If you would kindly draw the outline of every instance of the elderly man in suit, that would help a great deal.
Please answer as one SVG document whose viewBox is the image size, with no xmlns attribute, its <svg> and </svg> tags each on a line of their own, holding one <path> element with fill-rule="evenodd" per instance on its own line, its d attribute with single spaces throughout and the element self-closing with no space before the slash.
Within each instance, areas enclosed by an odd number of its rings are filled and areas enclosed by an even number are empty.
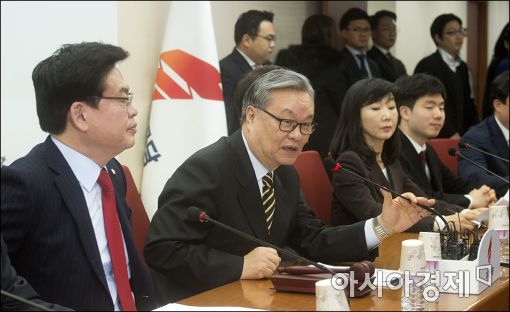
<svg viewBox="0 0 510 312">
<path fill-rule="evenodd" d="M 234 91 L 237 83 L 245 73 L 264 65 L 270 64 L 269 60 L 276 43 L 276 38 L 273 26 L 273 13 L 265 11 L 250 10 L 240 15 L 235 25 L 234 37 L 236 46 L 231 53 L 220 61 L 220 69 L 227 121 L 228 135 L 240 128 L 240 124 L 241 104 L 234 101 Z"/>
<path fill-rule="evenodd" d="M 44 142 L 36 146 L 25 156 L 1 170 L 1 215 L 2 233 L 9 250 L 9 256 L 18 273 L 27 279 L 44 300 L 57 303 L 78 310 L 119 310 L 152 309 L 154 291 L 150 274 L 136 251 L 132 235 L 130 211 L 125 201 L 126 184 L 121 165 L 113 157 L 134 144 L 137 110 L 131 105 L 132 94 L 116 64 L 128 57 L 128 53 L 119 47 L 101 43 L 90 42 L 63 46 L 36 66 L 32 75 L 36 97 L 37 111 L 41 128 L 50 134 Z"/>
<path fill-rule="evenodd" d="M 394 46 L 397 35 L 397 31 L 395 23 L 397 18 L 395 13 L 386 10 L 382 10 L 370 17 L 371 32 L 373 44 L 372 48 L 368 51 L 367 55 L 378 64 L 381 72 L 381 78 L 394 82 L 401 76 L 407 75 L 406 69 L 403 63 L 398 59 L 393 56 L 390 52 L 390 48 Z"/>
<path fill-rule="evenodd" d="M 444 123 L 445 117 L 444 106 L 445 90 L 443 84 L 435 77 L 425 74 L 415 74 L 415 75 L 398 79 L 396 83 L 397 88 L 396 100 L 399 107 L 400 117 L 399 136 L 401 143 L 400 161 L 403 167 L 412 180 L 417 184 L 431 197 L 467 208 L 476 208 L 487 207 L 496 200 L 495 192 L 490 188 L 474 181 L 467 180 L 457 176 L 449 170 L 447 166 L 442 163 L 434 149 L 427 141 L 437 136 Z"/>
<path fill-rule="evenodd" d="M 480 149 L 498 156 L 507 160 L 510 151 L 509 146 L 509 72 L 505 71 L 496 77 L 493 81 L 491 86 L 490 97 L 494 113 L 472 128 L 462 137 L 462 141 L 471 145 L 476 148 Z M 495 189 L 498 197 L 504 196 L 508 191 L 509 187 L 508 183 L 492 175 L 463 159 L 459 159 L 459 172 L 461 176 L 467 179 L 471 179 L 479 183 L 487 184 Z M 461 150 L 464 156 L 485 168 L 503 177 L 508 181 L 509 177 L 509 163 L 482 153 L 473 149 Z"/>
<path fill-rule="evenodd" d="M 326 262 L 368 259 L 379 244 L 388 234 L 404 231 L 428 212 L 400 198 L 392 199 L 390 193 L 386 193 L 383 213 L 376 218 L 346 226 L 333 227 L 325 225 L 313 215 L 301 196 L 298 176 L 293 164 L 316 126 L 313 122 L 314 114 L 314 92 L 307 78 L 302 75 L 286 69 L 275 69 L 260 75 L 248 88 L 243 99 L 242 127 L 231 136 L 222 138 L 191 156 L 179 167 L 168 181 L 159 198 L 159 207 L 151 222 L 144 252 L 148 265 L 152 268 L 158 295 L 162 301 L 171 302 L 225 284 L 241 279 L 256 279 L 270 277 L 278 267 L 281 260 L 276 250 L 258 246 L 254 243 L 210 224 L 200 224 L 187 219 L 187 211 L 190 206 L 195 206 L 207 212 L 211 217 L 248 234 L 284 248 L 289 247 L 301 254 L 315 260 Z M 434 201 L 407 195 L 414 201 L 430 206 Z"/>
</svg>

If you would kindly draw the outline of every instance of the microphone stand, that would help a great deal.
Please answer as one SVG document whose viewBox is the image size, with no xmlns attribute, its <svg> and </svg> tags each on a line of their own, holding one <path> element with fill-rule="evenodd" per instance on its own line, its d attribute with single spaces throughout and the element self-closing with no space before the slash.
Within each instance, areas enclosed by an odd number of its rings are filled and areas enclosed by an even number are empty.
<svg viewBox="0 0 510 312">
<path fill-rule="evenodd" d="M 473 161 L 463 155 L 458 151 L 455 151 L 452 155 L 452 153 L 449 154 L 455 157 L 461 156 L 460 157 L 463 159 L 474 165 L 479 168 L 491 174 L 500 179 L 508 184 L 509 184 L 509 181 L 506 179 L 493 172 L 486 168 L 485 168 Z"/>
<path fill-rule="evenodd" d="M 465 143 L 461 144 L 459 142 L 459 145 L 460 147 L 468 149 L 468 148 L 472 149 L 481 153 L 498 159 L 506 162 L 509 163 L 509 160 L 496 155 L 482 150 L 475 147 L 469 144 Z"/>
</svg>

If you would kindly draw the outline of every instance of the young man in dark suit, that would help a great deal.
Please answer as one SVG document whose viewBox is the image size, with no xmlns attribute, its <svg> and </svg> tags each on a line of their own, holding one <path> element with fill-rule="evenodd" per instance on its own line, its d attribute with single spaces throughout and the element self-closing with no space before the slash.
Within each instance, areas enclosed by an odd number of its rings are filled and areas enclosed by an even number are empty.
<svg viewBox="0 0 510 312">
<path fill-rule="evenodd" d="M 491 88 L 490 97 L 494 113 L 472 128 L 462 137 L 462 141 L 475 147 L 508 160 L 509 151 L 509 73 L 507 70 L 495 78 L 492 83 Z M 481 183 L 488 185 L 495 189 L 498 197 L 504 196 L 508 192 L 509 184 L 479 168 L 460 157 L 459 162 L 459 172 L 462 177 Z M 463 149 L 462 154 L 469 159 L 489 170 L 503 177 L 508 181 L 509 177 L 509 163 L 481 153 L 473 149 Z"/>
<path fill-rule="evenodd" d="M 438 199 L 467 208 L 476 208 L 487 207 L 496 200 L 495 193 L 491 188 L 457 176 L 450 171 L 441 161 L 432 146 L 426 143 L 428 139 L 436 138 L 445 121 L 444 102 L 445 92 L 443 84 L 435 77 L 425 74 L 415 74 L 415 75 L 398 79 L 396 83 L 397 89 L 396 100 L 399 107 L 400 117 L 399 135 L 401 142 L 401 148 L 400 161 L 404 169 L 413 181 L 419 185 L 429 196 Z"/>
<path fill-rule="evenodd" d="M 359 80 L 366 78 L 376 78 L 380 77 L 380 71 L 379 67 L 371 58 L 367 56 L 368 45 L 370 36 L 370 20 L 368 14 L 364 11 L 358 8 L 351 8 L 343 14 L 339 24 L 340 34 L 344 41 L 345 45 L 341 52 L 342 67 L 341 70 L 344 77 L 345 84 L 344 89 L 348 90 L 352 84 Z"/>
<path fill-rule="evenodd" d="M 202 224 L 188 219 L 187 211 L 190 206 L 195 206 L 207 212 L 209 216 L 248 234 L 284 248 L 290 247 L 298 253 L 317 261 L 326 262 L 369 259 L 377 246 L 389 233 L 402 232 L 429 213 L 399 198 L 392 199 L 390 193 L 385 193 L 383 213 L 376 218 L 346 226 L 331 227 L 325 225 L 313 215 L 301 196 L 298 176 L 293 164 L 316 126 L 313 122 L 314 114 L 314 92 L 307 78 L 302 75 L 286 69 L 275 69 L 261 75 L 249 86 L 243 99 L 242 127 L 231 136 L 222 138 L 191 156 L 179 167 L 168 181 L 159 198 L 159 207 L 151 222 L 144 252 L 148 264 L 152 269 L 160 301 L 171 302 L 241 279 L 257 279 L 270 277 L 278 267 L 281 260 L 276 250 L 260 246 L 211 224 Z M 431 205 L 434 201 L 407 195 L 425 205 Z M 242 80 L 239 85 L 246 88 Z"/>
<path fill-rule="evenodd" d="M 45 301 L 53 302 L 78 310 L 146 310 L 154 308 L 153 286 L 150 274 L 136 251 L 132 235 L 130 210 L 125 201 L 126 183 L 121 165 L 113 157 L 135 144 L 137 110 L 131 105 L 132 94 L 116 64 L 128 57 L 128 53 L 119 47 L 101 43 L 90 42 L 65 45 L 35 67 L 32 76 L 35 90 L 37 111 L 41 128 L 50 134 L 44 142 L 36 146 L 25 156 L 1 168 L 1 215 L 2 233 L 8 248 L 11 261 L 19 274 L 26 278 Z"/>
<path fill-rule="evenodd" d="M 393 56 L 390 52 L 391 47 L 393 47 L 395 43 L 397 35 L 396 20 L 397 18 L 395 13 L 386 10 L 382 10 L 370 17 L 371 32 L 373 44 L 372 48 L 368 51 L 367 55 L 378 64 L 382 75 L 379 77 L 392 82 L 395 82 L 399 77 L 407 75 L 406 69 L 403 63 L 398 59 Z"/>
<path fill-rule="evenodd" d="M 265 65 L 270 64 L 269 59 L 276 44 L 276 38 L 273 23 L 273 13 L 266 11 L 249 10 L 240 15 L 235 25 L 234 39 L 236 45 L 232 52 L 220 61 L 220 68 L 225 107 L 227 120 L 228 135 L 240 128 L 240 124 L 241 104 L 234 102 L 234 91 L 237 83 L 243 75 L 255 68 Z"/>
<path fill-rule="evenodd" d="M 435 76 L 442 82 L 446 89 L 445 108 L 446 119 L 443 127 L 438 136 L 440 138 L 459 137 L 473 125 L 478 122 L 477 113 L 471 93 L 468 69 L 467 65 L 459 56 L 467 30 L 462 27 L 462 21 L 456 16 L 452 14 L 442 14 L 435 19 L 432 24 L 430 30 L 431 37 L 438 48 L 436 52 L 426 57 L 419 62 L 416 67 L 414 73 L 426 73 Z"/>
</svg>

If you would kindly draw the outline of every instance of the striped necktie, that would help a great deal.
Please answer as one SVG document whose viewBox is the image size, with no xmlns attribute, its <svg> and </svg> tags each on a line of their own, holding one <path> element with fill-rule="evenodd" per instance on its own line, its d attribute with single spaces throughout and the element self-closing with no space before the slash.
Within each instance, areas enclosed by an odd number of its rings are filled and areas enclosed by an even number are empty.
<svg viewBox="0 0 510 312">
<path fill-rule="evenodd" d="M 268 172 L 262 179 L 263 184 L 262 189 L 263 193 L 262 194 L 263 207 L 267 225 L 268 227 L 268 232 L 270 235 L 271 227 L 273 222 L 273 218 L 275 210 L 275 202 L 274 189 L 272 173 Z"/>
</svg>

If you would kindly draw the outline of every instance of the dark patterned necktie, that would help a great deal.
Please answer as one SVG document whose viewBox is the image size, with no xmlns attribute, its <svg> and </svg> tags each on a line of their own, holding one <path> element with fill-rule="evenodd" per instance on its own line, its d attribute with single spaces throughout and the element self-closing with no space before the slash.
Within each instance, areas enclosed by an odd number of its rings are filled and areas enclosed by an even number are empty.
<svg viewBox="0 0 510 312">
<path fill-rule="evenodd" d="M 356 55 L 356 58 L 357 56 L 360 62 L 360 70 L 364 78 L 369 78 L 368 70 L 367 69 L 365 63 L 365 55 L 361 54 Z"/>
<path fill-rule="evenodd" d="M 263 194 L 262 195 L 263 207 L 266 221 L 268 229 L 268 233 L 270 234 L 273 221 L 273 218 L 275 210 L 275 204 L 274 187 L 272 173 L 268 172 L 262 179 L 263 186 L 262 187 Z"/>
</svg>

